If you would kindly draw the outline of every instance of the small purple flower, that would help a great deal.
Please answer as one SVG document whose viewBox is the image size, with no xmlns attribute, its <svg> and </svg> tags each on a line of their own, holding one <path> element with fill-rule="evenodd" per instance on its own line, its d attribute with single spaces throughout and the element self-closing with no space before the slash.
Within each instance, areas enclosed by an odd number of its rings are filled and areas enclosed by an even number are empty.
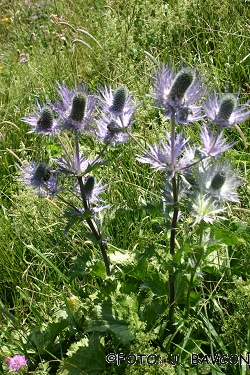
<svg viewBox="0 0 250 375">
<path fill-rule="evenodd" d="M 204 104 L 204 110 L 207 117 L 210 118 L 212 123 L 217 125 L 221 127 L 232 127 L 247 120 L 250 116 L 250 110 L 246 110 L 249 108 L 249 101 L 241 106 L 238 106 L 238 95 L 230 93 L 226 93 L 222 95 L 218 94 L 214 91 L 214 95 L 209 97 L 207 101 Z"/>
<path fill-rule="evenodd" d="M 87 88 L 81 85 L 78 87 L 76 86 L 72 89 L 68 89 L 64 83 L 61 85 L 57 83 L 58 88 L 57 90 L 62 100 L 63 101 L 58 101 L 57 100 L 55 104 L 51 104 L 54 110 L 58 114 L 60 125 L 63 130 L 69 130 L 89 132 L 92 131 L 92 125 L 95 108 L 97 97 L 94 95 L 89 95 Z"/>
<path fill-rule="evenodd" d="M 52 135 L 57 129 L 58 131 L 58 126 L 57 122 L 54 118 L 54 115 L 52 109 L 48 105 L 41 107 L 38 101 L 37 102 L 37 113 L 28 117 L 26 117 L 22 118 L 22 121 L 30 125 L 33 129 L 27 132 L 30 133 L 40 133 L 46 135 Z"/>
<path fill-rule="evenodd" d="M 169 64 L 168 66 L 162 65 L 162 69 L 159 73 L 155 68 L 154 91 L 152 96 L 156 101 L 157 105 L 165 109 L 165 118 L 166 116 L 169 120 L 174 112 L 176 121 L 183 124 L 188 124 L 192 122 L 201 120 L 204 116 L 202 114 L 202 107 L 194 105 L 203 95 L 205 91 L 202 86 L 204 79 L 198 80 L 199 73 L 194 72 L 188 68 L 183 68 L 175 75 Z"/>
<path fill-rule="evenodd" d="M 25 356 L 17 354 L 10 358 L 5 359 L 4 363 L 5 362 L 9 367 L 9 370 L 19 371 L 20 367 L 25 366 L 27 365 L 27 361 L 25 357 Z"/>
<path fill-rule="evenodd" d="M 226 150 L 234 145 L 237 142 L 232 142 L 228 144 L 225 144 L 226 140 L 222 138 L 223 136 L 223 131 L 218 134 L 219 135 L 214 135 L 207 127 L 203 127 L 202 131 L 201 132 L 201 137 L 203 145 L 203 146 L 198 149 L 205 155 L 214 157 L 219 155 Z"/>
<path fill-rule="evenodd" d="M 22 63 L 25 63 L 29 61 L 24 57 L 25 58 L 20 59 L 20 61 L 18 62 Z"/>
</svg>

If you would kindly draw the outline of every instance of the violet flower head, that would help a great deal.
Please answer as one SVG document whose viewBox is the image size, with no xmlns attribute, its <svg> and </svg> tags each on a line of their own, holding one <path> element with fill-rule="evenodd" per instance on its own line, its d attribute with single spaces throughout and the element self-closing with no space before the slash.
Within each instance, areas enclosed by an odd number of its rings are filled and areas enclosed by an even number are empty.
<svg viewBox="0 0 250 375">
<path fill-rule="evenodd" d="M 242 182 L 238 175 L 233 171 L 231 165 L 226 161 L 223 163 L 217 161 L 212 164 L 208 161 L 205 160 L 199 164 L 198 169 L 195 174 L 199 189 L 209 197 L 211 197 L 216 201 L 226 201 L 239 202 L 239 199 L 236 190 L 241 184 Z"/>
<path fill-rule="evenodd" d="M 100 165 L 104 163 L 101 160 L 97 162 L 95 159 L 86 158 L 83 153 L 81 153 L 78 158 L 76 153 L 75 152 L 74 157 L 62 157 L 58 159 L 55 160 L 58 166 L 58 171 L 67 175 L 84 175 L 91 166 L 93 167 L 94 165 L 98 164 Z"/>
<path fill-rule="evenodd" d="M 178 163 L 178 159 L 183 151 L 185 144 L 190 140 L 184 138 L 180 132 L 175 138 L 174 151 L 173 165 L 172 167 L 171 150 L 171 136 L 167 131 L 166 133 L 167 139 L 167 143 L 162 141 L 160 145 L 153 144 L 155 145 L 149 147 L 151 151 L 146 153 L 142 156 L 137 156 L 137 160 L 143 163 L 148 163 L 152 165 L 152 168 L 155 168 L 157 170 L 164 170 L 172 174 L 176 168 Z M 174 170 L 171 169 L 174 168 Z"/>
<path fill-rule="evenodd" d="M 88 94 L 88 88 L 81 85 L 79 87 L 75 86 L 72 90 L 68 89 L 64 83 L 61 85 L 57 82 L 58 88 L 57 90 L 61 98 L 61 101 L 56 101 L 55 104 L 51 104 L 54 110 L 57 114 L 59 118 L 59 122 L 62 129 L 63 130 L 83 131 L 89 133 L 92 129 L 92 125 L 96 102 L 96 96 Z"/>
<path fill-rule="evenodd" d="M 51 135 L 56 131 L 58 130 L 58 126 L 57 122 L 54 118 L 54 115 L 52 109 L 47 105 L 43 107 L 42 108 L 38 102 L 37 103 L 37 113 L 28 117 L 21 118 L 23 122 L 25 122 L 30 125 L 33 129 L 27 132 L 30 133 L 40 133 L 46 135 Z"/>
<path fill-rule="evenodd" d="M 101 180 L 98 182 L 97 183 L 94 177 L 90 175 L 85 179 L 84 188 L 86 197 L 90 203 L 91 202 L 92 204 L 96 204 L 99 202 L 103 202 L 103 199 L 99 196 L 106 190 L 107 186 L 108 185 L 102 185 L 102 180 Z"/>
<path fill-rule="evenodd" d="M 27 163 L 19 167 L 21 174 L 19 177 L 19 181 L 26 186 L 34 189 L 36 193 L 41 194 L 48 194 L 53 196 L 60 191 L 57 188 L 57 178 L 53 175 L 52 175 L 50 170 L 44 161 L 38 163 L 33 162 L 31 163 Z"/>
<path fill-rule="evenodd" d="M 129 136 L 127 132 L 130 128 L 133 123 L 132 117 L 133 113 L 129 112 L 123 114 L 119 116 L 115 116 L 108 113 L 102 112 L 101 114 L 101 118 L 96 120 L 97 129 L 95 130 L 95 134 L 98 140 L 106 143 L 110 143 L 112 145 L 124 143 L 128 142 Z"/>
<path fill-rule="evenodd" d="M 203 127 L 202 131 L 201 132 L 201 139 L 203 144 L 204 145 L 198 149 L 205 155 L 215 157 L 219 155 L 234 145 L 237 142 L 233 142 L 226 144 L 226 140 L 223 138 L 223 131 L 218 134 L 219 135 L 214 135 L 207 127 Z"/>
<path fill-rule="evenodd" d="M 129 136 L 128 131 L 133 123 L 132 117 L 135 110 L 140 104 L 132 104 L 132 93 L 129 94 L 126 88 L 121 86 L 114 91 L 110 88 L 105 87 L 104 90 L 100 90 L 101 96 L 99 100 L 101 104 L 101 118 L 96 120 L 97 129 L 96 129 L 95 133 L 97 137 L 100 141 L 114 145 L 120 143 L 124 143 L 129 140 Z"/>
<path fill-rule="evenodd" d="M 241 106 L 238 105 L 238 95 L 230 93 L 226 93 L 222 95 L 218 94 L 214 91 L 214 95 L 209 97 L 208 99 L 204 104 L 204 111 L 206 115 L 211 121 L 212 123 L 217 125 L 220 127 L 232 127 L 247 120 L 250 116 L 250 110 L 246 110 L 249 108 L 249 101 Z"/>
<path fill-rule="evenodd" d="M 156 101 L 157 105 L 165 110 L 165 115 L 169 120 L 173 114 L 175 114 L 177 123 L 188 124 L 192 122 L 201 120 L 204 117 L 202 113 L 202 107 L 194 104 L 203 96 L 205 91 L 202 86 L 204 79 L 198 80 L 199 73 L 195 73 L 191 68 L 183 68 L 175 75 L 169 64 L 167 68 L 164 64 L 160 72 L 155 69 L 154 90 L 152 96 Z"/>
<path fill-rule="evenodd" d="M 26 366 L 27 365 L 27 361 L 24 355 L 17 354 L 10 358 L 5 359 L 4 364 L 5 362 L 8 366 L 10 371 L 11 370 L 18 371 L 22 366 Z"/>
<path fill-rule="evenodd" d="M 122 86 L 120 86 L 114 91 L 110 88 L 105 87 L 104 90 L 100 90 L 101 96 L 103 96 L 99 99 L 101 103 L 102 107 L 102 111 L 108 112 L 116 116 L 130 115 L 131 116 L 132 114 L 139 105 L 140 104 L 133 105 L 132 102 L 132 93 L 129 94 L 126 88 Z"/>
<path fill-rule="evenodd" d="M 105 204 L 104 200 L 101 196 L 106 190 L 107 189 L 107 185 L 102 185 L 102 179 L 98 182 L 96 182 L 96 179 L 91 175 L 89 175 L 85 177 L 82 177 L 83 181 L 83 185 L 84 193 L 89 205 L 89 208 L 90 212 L 96 213 L 101 211 L 109 207 L 109 205 Z M 75 191 L 77 197 L 81 197 L 82 192 L 80 186 L 76 184 Z M 84 209 L 78 209 L 79 213 L 84 213 Z"/>
</svg>

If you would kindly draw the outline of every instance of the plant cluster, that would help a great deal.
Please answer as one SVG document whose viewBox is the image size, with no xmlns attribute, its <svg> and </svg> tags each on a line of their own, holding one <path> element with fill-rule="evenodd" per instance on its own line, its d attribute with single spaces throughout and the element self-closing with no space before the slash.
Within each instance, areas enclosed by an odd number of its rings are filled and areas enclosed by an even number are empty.
<svg viewBox="0 0 250 375">
<path fill-rule="evenodd" d="M 94 248 L 99 249 L 102 258 L 97 254 L 95 258 L 84 252 L 75 260 L 68 276 L 62 275 L 68 284 L 74 280 L 79 282 L 78 296 L 71 293 L 56 308 L 49 322 L 38 328 L 25 332 L 23 352 L 5 360 L 11 371 L 30 364 L 33 369 L 40 357 L 47 360 L 51 354 L 59 358 L 59 352 L 63 353 L 56 374 L 79 374 L 83 371 L 91 375 L 105 373 L 105 358 L 109 359 L 109 353 L 114 353 L 110 366 L 117 374 L 126 371 L 126 363 L 115 369 L 117 354 L 137 349 L 138 331 L 145 332 L 144 340 L 140 335 L 140 348 L 154 348 L 154 358 L 169 357 L 165 364 L 167 373 L 172 373 L 170 352 L 178 354 L 177 366 L 187 361 L 187 354 L 193 351 L 203 354 L 214 351 L 212 342 L 218 337 L 209 319 L 203 286 L 212 267 L 218 274 L 224 270 L 217 259 L 225 255 L 225 244 L 222 239 L 229 233 L 220 234 L 217 223 L 229 219 L 228 202 L 240 202 L 236 189 L 242 182 L 228 159 L 222 156 L 236 142 L 227 142 L 224 136 L 225 128 L 236 128 L 245 143 L 244 137 L 238 125 L 250 117 L 247 103 L 240 106 L 238 95 L 227 92 L 222 95 L 215 93 L 209 94 L 201 77 L 193 69 L 181 66 L 180 71 L 176 74 L 170 65 L 159 65 L 155 59 L 149 55 L 154 64 L 153 89 L 151 95 L 157 108 L 170 123 L 170 131 L 166 131 L 166 138 L 158 144 L 144 145 L 132 133 L 136 110 L 139 104 L 133 103 L 133 95 L 123 85 L 116 88 L 105 87 L 96 93 L 90 93 L 87 86 L 80 84 L 70 89 L 63 83 L 57 83 L 57 91 L 60 98 L 43 104 L 37 102 L 37 112 L 23 119 L 31 128 L 30 132 L 57 139 L 61 145 L 62 155 L 48 162 L 44 160 L 23 162 L 20 166 L 19 180 L 41 196 L 49 197 L 52 204 L 60 204 L 66 220 L 65 234 L 76 224 L 84 226 L 83 237 L 93 243 Z M 164 184 L 162 190 L 162 247 L 160 252 L 153 243 L 136 255 L 117 248 L 113 253 L 109 250 L 110 241 L 105 229 L 103 214 L 109 207 L 102 197 L 108 185 L 108 177 L 105 184 L 96 177 L 98 170 L 102 170 L 108 161 L 105 157 L 109 147 L 127 143 L 131 140 L 138 146 L 137 162 L 150 164 L 152 168 L 164 174 Z M 102 145 L 96 156 L 89 157 L 83 140 L 91 136 Z M 194 144 L 188 136 L 188 130 L 195 121 L 201 124 L 199 145 Z M 196 330 L 204 337 L 198 350 L 196 344 L 185 349 L 188 339 L 195 343 Z M 98 288 L 82 286 L 90 276 Z M 143 208 L 152 212 L 153 202 Z M 157 363 L 157 373 L 163 370 L 162 364 Z M 135 373 L 139 374 L 138 366 L 134 366 Z M 227 350 L 224 345 L 216 350 Z M 212 365 L 219 371 L 219 365 Z M 191 366 L 186 364 L 187 372 Z"/>
</svg>

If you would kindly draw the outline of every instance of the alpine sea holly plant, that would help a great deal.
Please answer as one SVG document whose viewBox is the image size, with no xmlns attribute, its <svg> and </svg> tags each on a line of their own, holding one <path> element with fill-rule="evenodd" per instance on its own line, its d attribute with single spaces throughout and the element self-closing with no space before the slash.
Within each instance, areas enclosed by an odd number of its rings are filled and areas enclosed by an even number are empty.
<svg viewBox="0 0 250 375">
<path fill-rule="evenodd" d="M 167 142 L 162 141 L 160 145 L 149 146 L 150 151 L 146 151 L 143 156 L 138 157 L 138 161 L 151 164 L 153 168 L 165 171 L 166 179 L 163 191 L 163 200 L 165 207 L 166 228 L 170 228 L 170 238 L 168 247 L 173 261 L 169 263 L 169 328 L 173 333 L 174 321 L 174 308 L 177 300 L 175 290 L 175 281 L 178 270 L 178 265 L 175 260 L 176 236 L 179 221 L 183 221 L 184 214 L 181 210 L 188 210 L 193 218 L 193 226 L 198 226 L 198 230 L 193 233 L 199 233 L 198 242 L 195 247 L 192 242 L 191 253 L 187 258 L 190 263 L 188 288 L 186 293 L 185 316 L 188 317 L 190 310 L 190 296 L 195 276 L 203 277 L 199 270 L 200 262 L 204 256 L 204 252 L 207 246 L 207 224 L 212 225 L 218 218 L 225 221 L 226 217 L 221 215 L 226 211 L 225 203 L 228 201 L 239 202 L 236 189 L 242 182 L 233 171 L 229 160 L 222 160 L 221 155 L 235 143 L 227 143 L 223 136 L 223 128 L 235 126 L 249 118 L 250 112 L 247 108 L 248 102 L 237 109 L 237 96 L 228 92 L 222 96 L 215 95 L 204 100 L 205 89 L 203 83 L 203 79 L 199 80 L 199 75 L 189 68 L 183 68 L 175 75 L 171 67 L 163 65 L 160 71 L 155 70 L 153 97 L 156 101 L 156 105 L 162 109 L 164 116 L 170 120 L 171 133 L 166 132 Z M 183 127 L 201 119 L 206 123 L 200 129 L 201 146 L 191 145 L 190 139 L 185 136 L 189 126 Z M 210 233 L 209 241 L 213 240 Z M 205 115 L 209 122 L 205 121 Z"/>
<path fill-rule="evenodd" d="M 203 278 L 202 265 L 215 241 L 212 229 L 215 222 L 228 219 L 227 210 L 228 202 L 240 202 L 236 190 L 242 181 L 235 172 L 228 158 L 224 158 L 223 154 L 236 143 L 226 141 L 223 129 L 235 127 L 245 140 L 238 124 L 250 118 L 248 103 L 240 106 L 238 102 L 238 96 L 227 92 L 223 95 L 214 94 L 206 99 L 207 93 L 203 79 L 191 68 L 181 67 L 177 75 L 169 65 L 156 66 L 154 72 L 152 97 L 155 105 L 161 110 L 164 117 L 169 120 L 170 128 L 166 133 L 166 138 L 158 144 L 143 146 L 132 133 L 132 127 L 138 105 L 132 102 L 132 95 L 123 85 L 113 90 L 107 87 L 94 94 L 89 93 L 87 86 L 77 85 L 69 90 L 64 83 L 57 83 L 57 89 L 60 99 L 48 102 L 43 107 L 37 102 L 37 113 L 22 119 L 33 128 L 29 131 L 46 136 L 54 137 L 61 143 L 62 157 L 54 159 L 52 164 L 48 165 L 44 160 L 23 163 L 20 167 L 20 179 L 27 186 L 31 187 L 40 195 L 48 195 L 67 206 L 65 216 L 68 221 L 65 233 L 76 223 L 82 223 L 85 227 L 84 236 L 91 240 L 99 247 L 108 277 L 115 271 L 110 262 L 108 248 L 109 242 L 99 214 L 110 206 L 101 197 L 107 187 L 96 176 L 96 171 L 106 163 L 105 154 L 109 146 L 114 146 L 133 140 L 142 151 L 142 155 L 137 155 L 137 161 L 150 164 L 155 170 L 164 172 L 165 178 L 162 190 L 162 213 L 164 218 L 166 259 L 164 266 L 168 271 L 168 293 L 169 305 L 167 330 L 173 335 L 176 327 L 175 312 L 179 304 L 184 304 L 184 318 L 189 317 L 192 305 L 191 301 L 193 288 Z M 80 142 L 84 135 L 90 135 L 103 144 L 100 152 L 93 158 L 86 157 L 87 151 Z M 201 124 L 199 145 L 194 144 L 188 136 L 189 127 L 196 122 Z M 185 290 L 179 293 L 180 278 L 185 281 Z M 192 226 L 192 236 L 188 235 L 186 229 L 186 221 Z"/>
</svg>

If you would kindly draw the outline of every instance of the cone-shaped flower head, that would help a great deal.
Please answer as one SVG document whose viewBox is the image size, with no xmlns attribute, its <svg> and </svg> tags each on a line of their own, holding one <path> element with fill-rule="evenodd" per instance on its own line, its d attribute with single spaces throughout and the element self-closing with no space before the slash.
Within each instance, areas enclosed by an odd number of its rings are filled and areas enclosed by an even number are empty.
<svg viewBox="0 0 250 375">
<path fill-rule="evenodd" d="M 127 98 L 128 98 L 128 92 L 126 88 L 121 86 L 116 89 L 114 93 L 113 102 L 111 106 L 110 105 L 110 110 L 117 113 L 118 114 L 122 113 L 123 110 L 125 106 Z"/>
<path fill-rule="evenodd" d="M 46 182 L 50 179 L 51 174 L 49 169 L 45 163 L 43 162 L 39 162 L 41 163 L 37 164 L 33 171 L 33 173 L 31 177 L 31 182 L 33 182 L 36 184 L 37 181 Z"/>
<path fill-rule="evenodd" d="M 52 127 L 53 125 L 53 118 L 54 118 L 52 110 L 50 107 L 47 106 L 43 108 L 41 112 L 41 115 L 38 121 L 39 124 L 46 129 L 48 129 Z"/>
<path fill-rule="evenodd" d="M 101 205 L 104 201 L 101 197 L 100 195 L 104 193 L 107 188 L 107 185 L 102 185 L 102 178 L 101 180 L 97 182 L 95 178 L 91 175 L 87 176 L 89 177 L 82 177 L 84 182 L 84 189 L 85 195 L 87 199 L 91 204 L 91 208 L 93 208 L 93 205 Z M 81 191 L 78 184 L 76 188 L 77 194 L 81 194 Z M 104 209 L 108 206 L 103 206 Z"/>
<path fill-rule="evenodd" d="M 232 114 L 235 109 L 237 104 L 237 100 L 235 96 L 235 95 L 229 93 L 225 95 L 224 95 L 220 103 L 219 109 L 217 114 L 216 117 L 216 121 L 220 123 L 221 122 L 228 122 Z"/>
<path fill-rule="evenodd" d="M 84 188 L 86 196 L 91 194 L 94 188 L 95 182 L 95 180 L 93 176 L 88 176 L 88 177 L 84 185 Z"/>
<path fill-rule="evenodd" d="M 202 107 L 195 104 L 203 95 L 205 90 L 202 86 L 203 80 L 198 81 L 198 73 L 195 73 L 191 68 L 183 68 L 175 75 L 170 66 L 166 67 L 163 64 L 161 71 L 159 72 L 155 69 L 154 91 L 152 96 L 156 101 L 157 105 L 165 110 L 164 114 L 169 120 L 174 112 L 177 122 L 185 124 L 200 120 L 204 117 L 202 114 Z"/>
<path fill-rule="evenodd" d="M 81 92 L 77 92 L 74 96 L 72 101 L 72 105 L 71 112 L 69 116 L 73 121 L 82 121 L 85 115 L 86 106 L 87 102 L 87 98 L 86 95 Z"/>
<path fill-rule="evenodd" d="M 33 132 L 37 133 L 41 133 L 45 135 L 49 135 L 53 134 L 56 130 L 58 130 L 57 122 L 54 118 L 54 115 L 53 111 L 50 106 L 46 105 L 42 108 L 38 102 L 37 103 L 37 114 L 26 117 L 21 120 L 27 123 L 34 128 L 27 133 L 31 133 Z"/>
<path fill-rule="evenodd" d="M 243 122 L 247 120 L 250 116 L 250 110 L 246 110 L 249 108 L 249 102 L 248 102 L 241 106 L 238 106 L 238 95 L 233 94 L 231 93 L 227 93 L 223 95 L 216 94 L 214 91 L 214 95 L 209 97 L 207 101 L 204 104 L 204 110 L 207 117 L 211 119 L 212 123 L 217 125 L 221 127 L 231 127 Z"/>
<path fill-rule="evenodd" d="M 223 186 L 226 180 L 226 177 L 225 172 L 221 171 L 217 172 L 212 179 L 211 183 L 210 188 L 214 190 L 220 190 Z"/>
<path fill-rule="evenodd" d="M 76 86 L 72 89 L 68 89 L 64 83 L 61 85 L 57 82 L 58 88 L 57 90 L 62 100 L 51 104 L 54 110 L 57 114 L 59 118 L 59 122 L 62 130 L 81 131 L 86 132 L 90 132 L 94 129 L 92 127 L 93 119 L 97 97 L 93 95 L 88 94 L 87 87 L 81 86 L 83 85 Z"/>
<path fill-rule="evenodd" d="M 241 180 L 238 175 L 235 174 L 230 165 L 227 161 L 223 163 L 217 160 L 213 164 L 206 159 L 198 165 L 195 175 L 199 190 L 208 196 L 213 197 L 214 200 L 223 201 L 227 201 L 240 202 L 236 191 L 237 187 L 241 185 Z"/>
<path fill-rule="evenodd" d="M 55 195 L 59 191 L 57 188 L 57 180 L 55 176 L 51 174 L 50 170 L 44 161 L 38 163 L 27 163 L 20 167 L 21 174 L 18 180 L 25 185 L 34 189 L 39 194 L 48 194 Z"/>
<path fill-rule="evenodd" d="M 132 93 L 129 94 L 127 89 L 125 87 L 121 86 L 114 91 L 114 92 L 109 88 L 105 87 L 104 90 L 100 90 L 101 96 L 100 100 L 102 107 L 102 111 L 104 111 L 110 114 L 117 116 L 124 116 L 128 115 L 132 116 L 132 115 L 135 110 L 139 105 L 140 104 L 134 105 L 132 103 Z"/>
<path fill-rule="evenodd" d="M 170 89 L 168 96 L 169 101 L 173 103 L 175 106 L 178 101 L 181 103 L 183 101 L 185 94 L 189 87 L 193 82 L 195 77 L 194 73 L 191 69 L 187 68 L 183 68 L 176 76 Z"/>
</svg>

